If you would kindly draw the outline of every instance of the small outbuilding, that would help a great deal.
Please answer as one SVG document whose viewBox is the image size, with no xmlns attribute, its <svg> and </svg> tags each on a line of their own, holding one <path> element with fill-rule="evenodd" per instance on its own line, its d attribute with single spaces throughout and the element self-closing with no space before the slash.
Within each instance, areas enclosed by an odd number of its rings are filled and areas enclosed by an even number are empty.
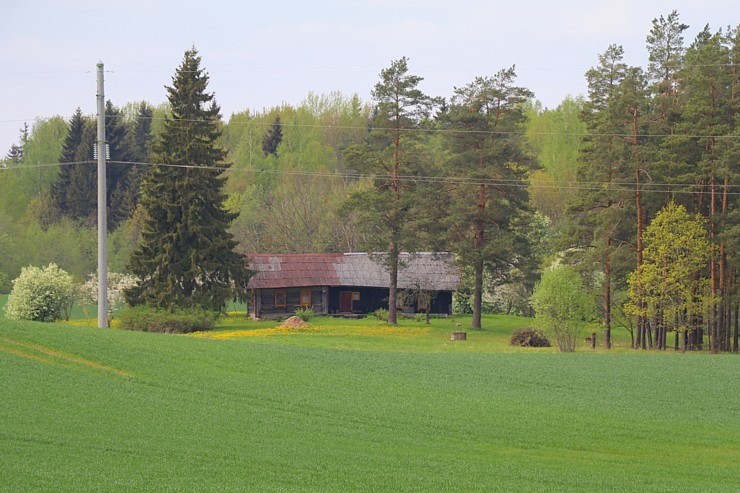
<svg viewBox="0 0 740 493">
<path fill-rule="evenodd" d="M 248 285 L 251 292 L 248 309 L 253 318 L 274 318 L 292 315 L 298 308 L 311 307 L 316 315 L 351 315 L 368 314 L 380 308 L 389 308 L 389 275 L 384 265 L 382 254 L 355 253 L 333 254 L 249 254 L 250 268 L 255 272 Z M 429 312 L 451 314 L 452 295 L 461 283 L 453 253 L 401 253 L 399 266 L 397 308 L 406 313 Z"/>
</svg>

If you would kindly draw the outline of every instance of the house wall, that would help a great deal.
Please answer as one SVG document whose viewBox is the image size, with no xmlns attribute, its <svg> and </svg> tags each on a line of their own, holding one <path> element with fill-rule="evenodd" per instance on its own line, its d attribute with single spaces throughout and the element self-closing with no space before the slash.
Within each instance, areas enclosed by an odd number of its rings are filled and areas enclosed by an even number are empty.
<svg viewBox="0 0 740 493">
<path fill-rule="evenodd" d="M 379 308 L 388 308 L 388 288 L 354 287 L 344 287 L 329 288 L 329 313 L 335 314 L 340 312 L 340 298 L 342 292 L 358 292 L 360 299 L 352 302 L 352 313 L 370 313 Z"/>
<path fill-rule="evenodd" d="M 333 314 L 340 313 L 340 297 L 342 292 L 360 292 L 360 299 L 353 302 L 352 307 L 352 313 L 371 313 L 376 310 L 381 308 L 388 309 L 388 288 L 350 287 L 337 287 L 329 289 L 329 313 Z M 450 314 L 452 303 L 452 292 L 448 291 L 435 292 L 431 305 L 430 313 Z M 405 311 L 415 313 L 420 312 L 417 307 L 417 303 L 413 301 Z"/>
<path fill-rule="evenodd" d="M 311 305 L 316 315 L 323 315 L 328 314 L 327 308 L 328 288 L 319 286 L 304 288 L 285 288 L 286 300 L 286 306 L 284 307 L 275 305 L 276 289 L 255 289 L 252 299 L 248 308 L 250 313 L 253 318 L 272 318 L 292 316 L 300 306 L 300 297 L 301 289 L 310 289 L 311 293 Z"/>
<path fill-rule="evenodd" d="M 338 287 L 334 288 L 315 286 L 309 288 L 311 292 L 311 305 L 316 315 L 340 314 L 340 297 L 342 292 L 352 292 L 359 293 L 359 299 L 352 302 L 352 313 L 361 314 L 368 314 L 380 308 L 388 309 L 388 288 L 356 287 Z M 267 319 L 292 316 L 300 306 L 300 296 L 301 288 L 285 288 L 286 300 L 286 307 L 275 306 L 275 289 L 255 289 L 248 307 L 249 312 L 253 318 Z M 452 303 L 452 292 L 448 291 L 435 292 L 431 305 L 431 313 L 450 314 Z M 424 311 L 418 309 L 418 303 L 414 302 L 405 308 L 403 312 L 418 313 Z"/>
</svg>

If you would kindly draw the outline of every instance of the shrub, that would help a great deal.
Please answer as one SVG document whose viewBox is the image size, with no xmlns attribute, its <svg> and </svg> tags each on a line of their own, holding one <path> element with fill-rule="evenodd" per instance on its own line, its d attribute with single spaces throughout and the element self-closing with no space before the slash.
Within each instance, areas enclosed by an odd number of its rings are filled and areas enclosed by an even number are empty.
<svg viewBox="0 0 740 493">
<path fill-rule="evenodd" d="M 19 277 L 13 281 L 13 288 L 8 298 L 5 308 L 6 316 L 11 319 L 50 322 L 62 319 L 68 319 L 74 300 L 75 286 L 72 276 L 60 268 L 55 264 L 51 263 L 47 267 L 41 268 L 31 266 L 23 268 Z"/>
<path fill-rule="evenodd" d="M 532 305 L 535 310 L 537 323 L 555 337 L 560 351 L 565 352 L 575 351 L 576 341 L 581 337 L 581 333 L 593 316 L 595 310 L 594 301 L 583 286 L 580 276 L 576 270 L 570 266 L 558 265 L 546 270 L 540 281 L 535 287 L 532 297 Z"/>
<path fill-rule="evenodd" d="M 300 308 L 295 311 L 295 316 L 299 317 L 303 322 L 308 322 L 312 319 L 314 315 L 314 310 L 310 307 L 302 307 L 304 308 Z"/>
<path fill-rule="evenodd" d="M 388 317 L 388 310 L 383 308 L 378 308 L 380 309 L 376 309 L 373 313 L 373 316 L 378 320 L 383 321 L 387 321 Z"/>
<path fill-rule="evenodd" d="M 113 319 L 114 312 L 118 309 L 126 305 L 124 295 L 124 291 L 133 287 L 137 281 L 136 277 L 131 275 L 113 272 L 108 272 L 107 277 L 107 300 L 108 320 Z M 89 275 L 88 279 L 85 283 L 78 287 L 78 300 L 83 307 L 83 310 L 87 316 L 86 304 L 98 304 L 98 273 L 94 272 Z"/>
<path fill-rule="evenodd" d="M 522 328 L 513 333 L 510 339 L 510 344 L 515 346 L 530 347 L 551 347 L 551 343 L 543 331 L 539 329 L 529 328 Z"/>
<path fill-rule="evenodd" d="M 184 309 L 173 312 L 160 310 L 145 306 L 140 306 L 124 310 L 120 316 L 120 329 L 147 332 L 170 333 L 182 334 L 199 331 L 212 330 L 218 317 L 218 313 L 197 309 Z"/>
</svg>

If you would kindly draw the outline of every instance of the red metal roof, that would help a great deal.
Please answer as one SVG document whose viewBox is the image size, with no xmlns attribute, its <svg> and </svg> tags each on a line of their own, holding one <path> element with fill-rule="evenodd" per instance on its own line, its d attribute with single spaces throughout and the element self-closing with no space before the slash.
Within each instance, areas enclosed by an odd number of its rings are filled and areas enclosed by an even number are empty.
<svg viewBox="0 0 740 493">
<path fill-rule="evenodd" d="M 379 256 L 365 253 L 333 254 L 249 254 L 250 268 L 257 273 L 249 281 L 249 288 L 267 289 L 318 286 L 345 286 L 388 287 L 388 275 Z M 403 289 L 420 286 L 431 290 L 456 290 L 460 281 L 453 254 L 448 253 L 417 253 L 401 255 L 399 273 L 398 286 Z"/>
<path fill-rule="evenodd" d="M 284 254 L 280 255 L 268 254 L 249 254 L 250 268 L 257 273 L 250 280 L 249 287 L 256 288 L 275 288 L 321 286 L 336 286 L 340 285 L 334 266 L 341 258 L 343 254 Z"/>
</svg>

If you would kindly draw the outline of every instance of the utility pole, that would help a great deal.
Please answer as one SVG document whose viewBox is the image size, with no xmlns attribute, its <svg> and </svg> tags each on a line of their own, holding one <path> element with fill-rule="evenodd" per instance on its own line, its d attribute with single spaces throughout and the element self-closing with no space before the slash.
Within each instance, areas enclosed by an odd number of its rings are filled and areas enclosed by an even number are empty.
<svg viewBox="0 0 740 493">
<path fill-rule="evenodd" d="M 97 164 L 98 192 L 97 196 L 98 228 L 98 328 L 108 328 L 107 311 L 107 236 L 106 171 L 105 110 L 104 85 L 104 64 L 100 61 L 97 65 Z"/>
</svg>

